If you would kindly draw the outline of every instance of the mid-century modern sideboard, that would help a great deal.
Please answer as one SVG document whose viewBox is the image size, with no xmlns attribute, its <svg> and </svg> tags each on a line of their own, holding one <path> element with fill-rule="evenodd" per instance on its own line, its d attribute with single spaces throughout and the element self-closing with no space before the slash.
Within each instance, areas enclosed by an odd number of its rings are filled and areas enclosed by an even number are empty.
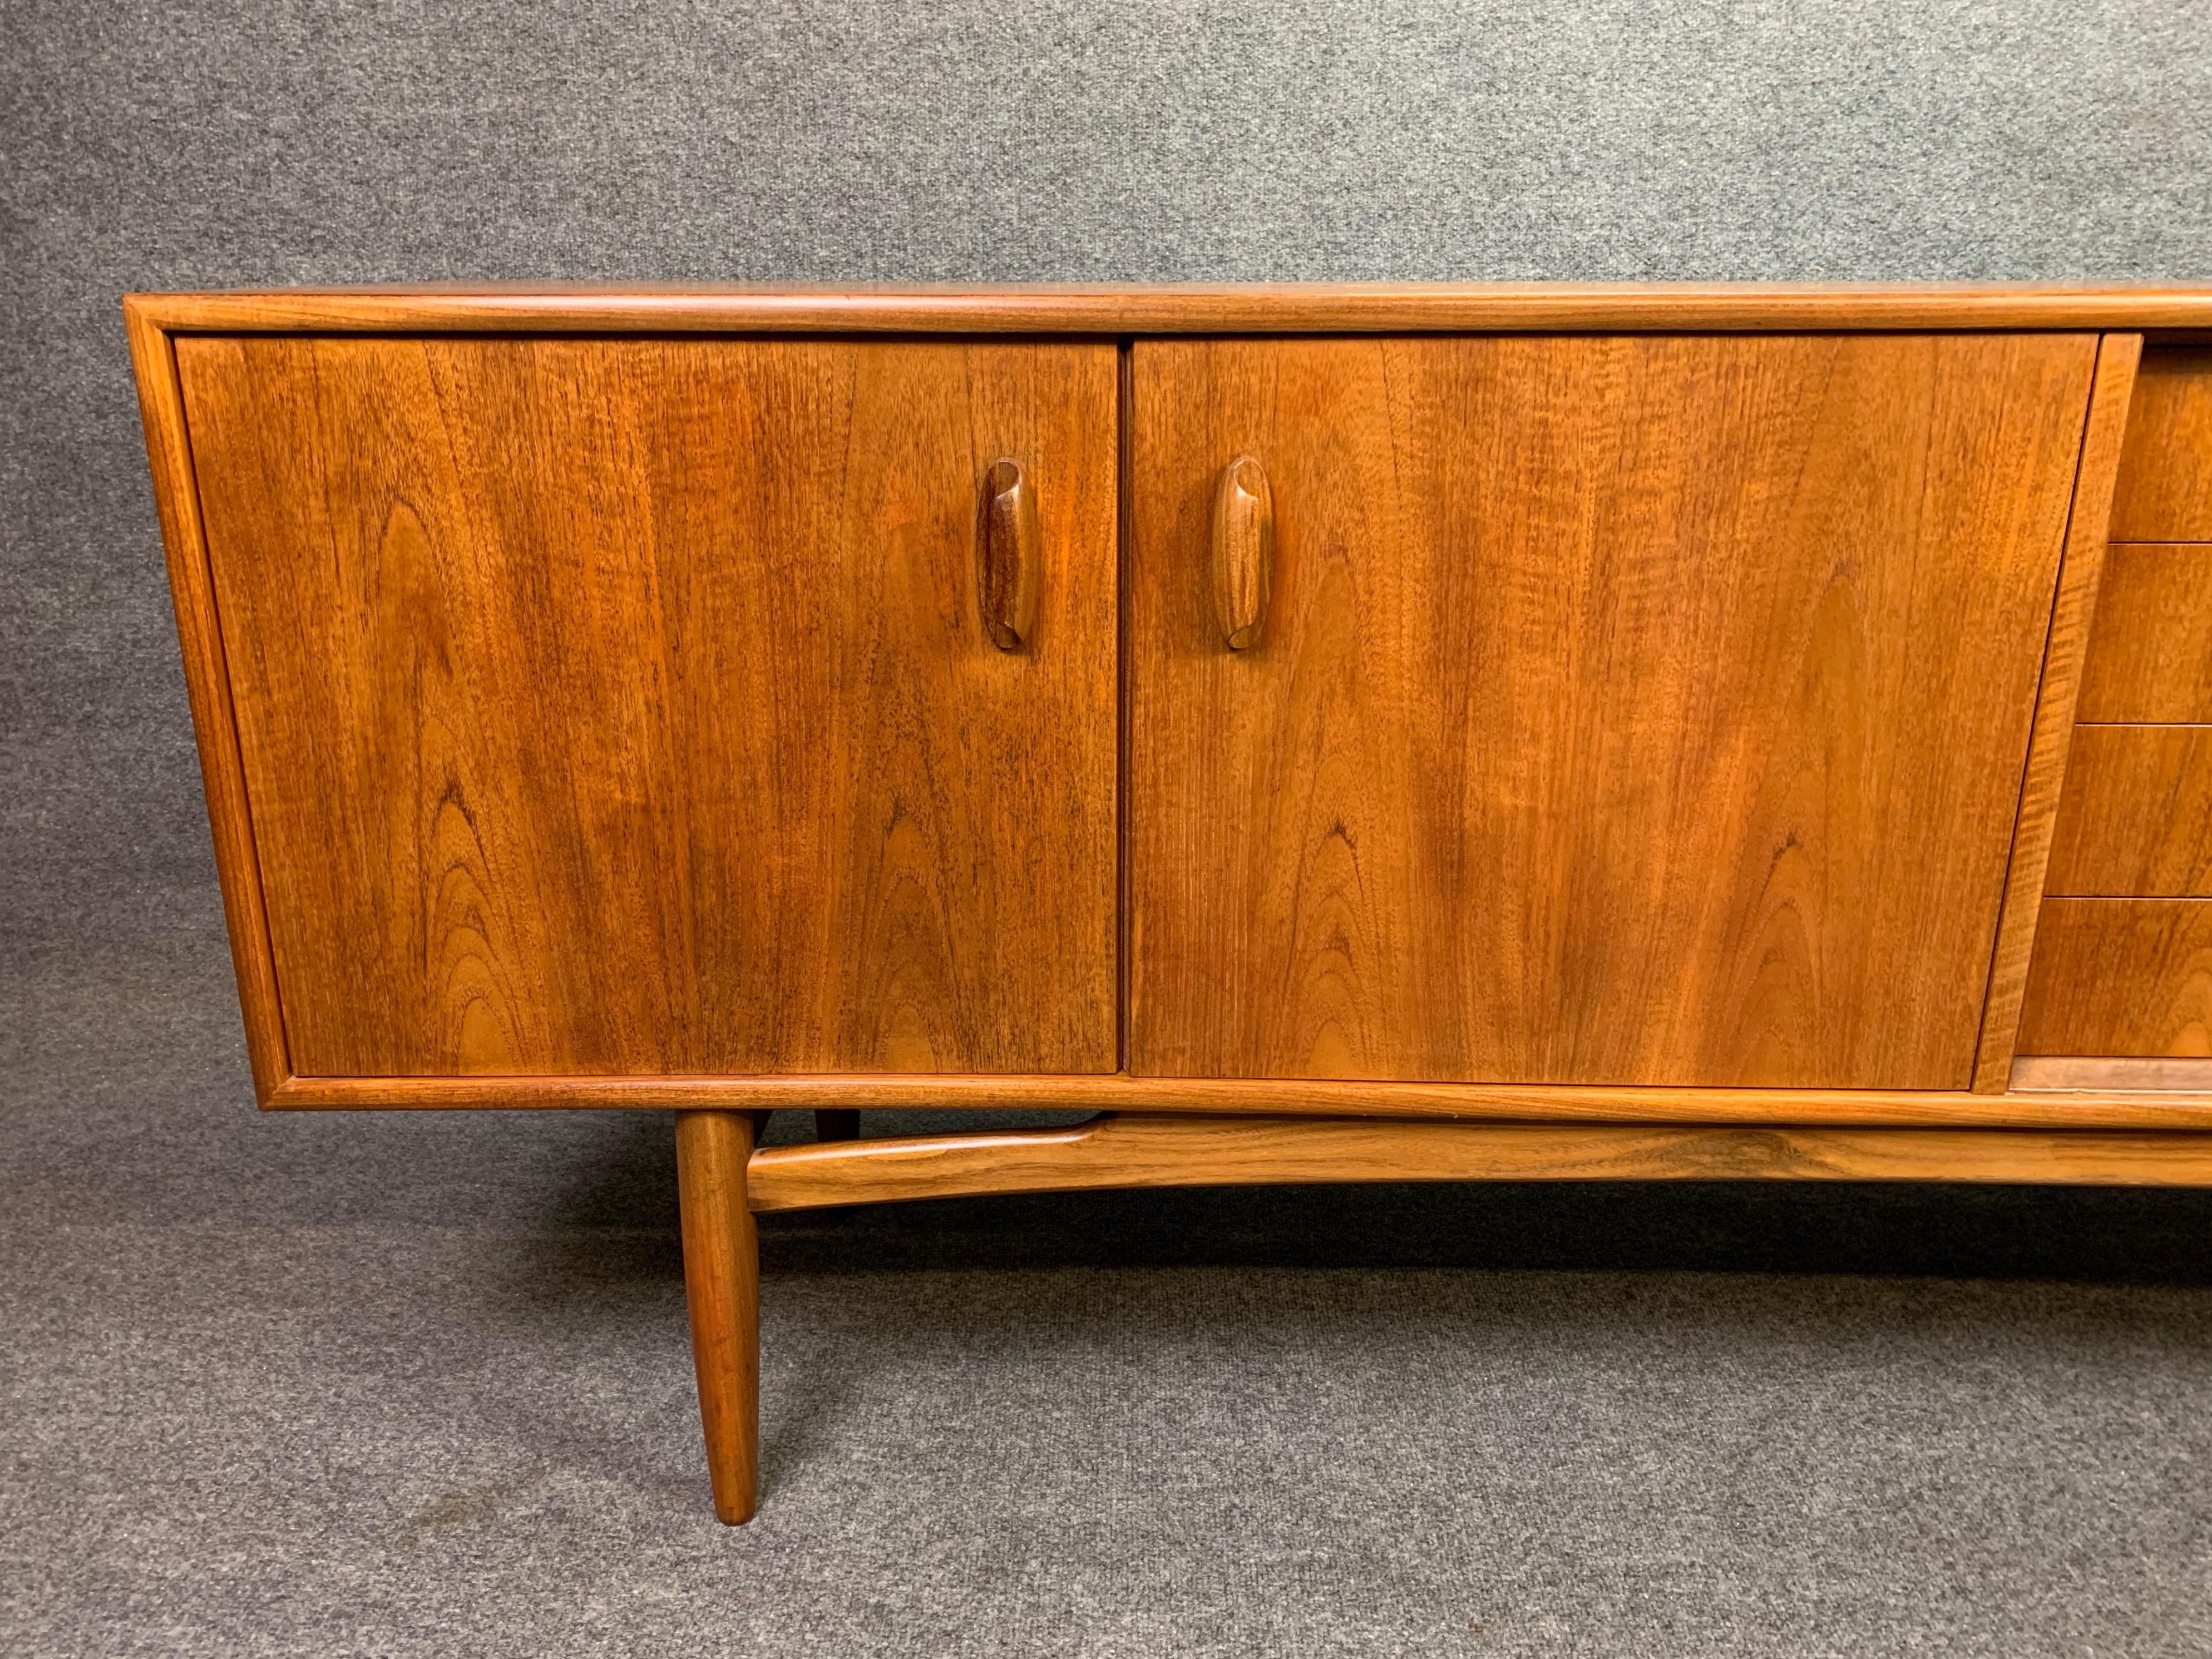
<svg viewBox="0 0 2212 1659">
<path fill-rule="evenodd" d="M 2212 1183 L 2212 289 L 1533 287 L 839 290 L 362 290 L 131 296 L 125 304 L 257 1091 L 267 1108 L 673 1108 L 693 1342 L 716 1510 L 739 1522 L 756 1501 L 757 1212 L 954 1194 L 1240 1182 L 1685 1177 Z M 1077 1127 L 860 1139 L 860 1109 L 914 1105 L 1097 1110 Z M 814 1112 L 813 1143 L 757 1149 L 761 1120 L 779 1107 Z"/>
</svg>

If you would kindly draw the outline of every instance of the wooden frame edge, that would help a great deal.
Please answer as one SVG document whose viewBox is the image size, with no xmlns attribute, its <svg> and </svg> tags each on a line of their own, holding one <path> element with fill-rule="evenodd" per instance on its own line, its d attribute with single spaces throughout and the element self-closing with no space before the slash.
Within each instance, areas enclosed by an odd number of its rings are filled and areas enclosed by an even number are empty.
<svg viewBox="0 0 2212 1659">
<path fill-rule="evenodd" d="M 149 325 L 165 331 L 777 331 L 1160 334 L 1443 331 L 1676 331 L 2212 329 L 2212 288 L 2087 285 L 1492 284 L 1381 283 L 803 288 L 399 287 L 131 295 Z"/>
<path fill-rule="evenodd" d="M 1008 1193 L 1244 1184 L 1462 1181 L 1732 1180 L 1946 1181 L 2075 1185 L 2212 1186 L 2212 1135 L 1905 1128 L 1556 1127 L 1302 1118 L 1109 1115 L 1072 1128 L 1005 1131 L 772 1147 L 755 1152 L 745 1171 L 748 1201 L 758 1212 Z"/>
<path fill-rule="evenodd" d="M 173 340 L 158 320 L 160 307 L 137 295 L 125 297 L 124 310 L 169 578 L 174 613 L 255 1091 L 260 1105 L 270 1108 L 292 1074 L 240 750 Z"/>
<path fill-rule="evenodd" d="M 1826 1091 L 1154 1078 L 1123 1074 L 1017 1075 L 902 1074 L 727 1077 L 573 1077 L 288 1078 L 275 1089 L 270 1107 L 307 1109 L 861 1109 L 1126 1111 L 1164 1115 L 1373 1117 L 1592 1124 L 1770 1124 L 1973 1128 L 2212 1129 L 2212 1094 L 2112 1091 L 1990 1096 L 1966 1091 Z"/>
<path fill-rule="evenodd" d="M 1971 1085 L 1978 1094 L 2002 1094 L 2009 1082 L 2056 821 L 2073 739 L 2075 714 L 2103 574 L 2109 519 L 2142 340 L 2139 333 L 2112 333 L 2103 336 L 2097 350 L 2023 779 Z"/>
</svg>

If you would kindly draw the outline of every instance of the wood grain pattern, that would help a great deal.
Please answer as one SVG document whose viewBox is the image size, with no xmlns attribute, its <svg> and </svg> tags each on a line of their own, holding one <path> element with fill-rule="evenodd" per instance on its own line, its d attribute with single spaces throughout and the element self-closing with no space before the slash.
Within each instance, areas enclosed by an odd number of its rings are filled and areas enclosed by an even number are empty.
<svg viewBox="0 0 2212 1659">
<path fill-rule="evenodd" d="M 2212 896 L 2212 726 L 2087 726 L 2077 729 L 2044 890 L 2051 896 Z"/>
<path fill-rule="evenodd" d="M 2146 352 L 2136 392 L 2112 516 L 2112 534 L 2116 540 L 2156 542 L 2212 542 L 2212 347 L 2166 346 Z"/>
<path fill-rule="evenodd" d="M 979 537 L 979 603 L 985 631 L 1000 651 L 1019 651 L 1034 635 L 1041 583 L 1042 549 L 1035 489 L 1018 461 L 1002 457 L 987 471 Z"/>
<path fill-rule="evenodd" d="M 2014 1061 L 2010 1085 L 2016 1091 L 2064 1091 L 2100 1096 L 2124 1091 L 2140 1094 L 2172 1091 L 2212 1097 L 2212 1058 L 2154 1058 L 2082 1056 L 2024 1056 Z"/>
<path fill-rule="evenodd" d="M 294 1066 L 311 1075 L 1110 1070 L 1115 1066 L 1115 351 L 1108 344 L 191 337 L 178 347 Z M 1019 655 L 994 650 L 976 619 L 975 535 L 981 479 L 998 457 L 1013 456 L 1036 483 L 1046 574 L 1035 641 Z"/>
<path fill-rule="evenodd" d="M 2088 644 L 2103 586 L 2110 506 L 2142 344 L 2140 336 L 2122 334 L 2102 338 L 2075 475 L 2059 581 L 2046 637 L 2027 762 L 2022 779 L 2002 903 L 1977 1046 L 1973 1087 L 1981 1093 L 2002 1093 L 2008 1081 L 2057 819 L 2068 774 Z"/>
<path fill-rule="evenodd" d="M 739 1524 L 752 1517 L 757 1507 L 758 1460 L 758 1250 L 746 1187 L 747 1161 L 753 1152 L 757 1127 L 745 1113 L 708 1110 L 678 1112 L 676 1125 L 680 1222 L 695 1367 L 712 1491 L 717 1515 L 725 1523 Z"/>
<path fill-rule="evenodd" d="M 1231 651 L 1256 647 L 1262 639 L 1271 588 L 1274 538 L 1271 491 L 1263 469 L 1249 457 L 1236 457 L 1222 470 L 1214 496 L 1211 535 L 1217 618 L 1224 642 Z"/>
<path fill-rule="evenodd" d="M 2212 1056 L 2212 900 L 2055 898 L 2045 902 L 2021 1020 L 2019 1051 L 2021 1054 L 2176 1056 Z"/>
<path fill-rule="evenodd" d="M 2061 336 L 1136 343 L 1133 544 L 1129 551 L 1130 1070 L 1140 1074 L 1960 1089 L 1969 1082 L 2097 341 Z M 1273 482 L 1278 551 L 1268 641 L 1243 653 L 1223 649 L 1206 585 L 1207 515 L 1220 466 L 1241 452 L 1259 459 Z"/>
<path fill-rule="evenodd" d="M 2060 1184 L 2212 1185 L 2212 1135 L 1984 1131 L 1572 1127 L 1260 1118 L 1200 1119 L 1127 1116 L 1057 1130 L 1005 1131 L 762 1150 L 747 1172 L 750 1202 L 758 1212 L 998 1193 L 1268 1183 L 1498 1180 L 1938 1180 Z"/>
<path fill-rule="evenodd" d="M 257 1098 L 265 1108 L 292 1073 L 232 694 L 174 354 L 170 339 L 154 327 L 143 309 L 126 309 L 126 323 L 147 444 L 251 1069 Z"/>
<path fill-rule="evenodd" d="M 1383 283 L 957 287 L 729 287 L 671 289 L 549 285 L 510 288 L 414 286 L 131 295 L 125 301 L 155 328 L 187 331 L 307 331 L 921 332 L 1070 334 L 1375 333 L 1439 331 L 1707 331 L 2203 329 L 2212 326 L 2212 288 L 2107 285 L 1783 285 L 1746 283 Z"/>
<path fill-rule="evenodd" d="M 2107 552 L 2102 597 L 2087 652 L 2076 718 L 2085 722 L 2212 722 L 2212 544 L 2117 543 Z"/>
<path fill-rule="evenodd" d="M 274 1104 L 283 1109 L 832 1109 L 1128 1110 L 1154 1113 L 1343 1115 L 1586 1122 L 1790 1123 L 1828 1125 L 2150 1128 L 2212 1127 L 2212 1094 L 2196 1099 L 2144 1097 L 2120 1090 L 2053 1099 L 1961 1091 L 1661 1088 L 1279 1079 L 1218 1079 L 1077 1075 L 490 1078 L 293 1079 L 276 1090 Z"/>
</svg>

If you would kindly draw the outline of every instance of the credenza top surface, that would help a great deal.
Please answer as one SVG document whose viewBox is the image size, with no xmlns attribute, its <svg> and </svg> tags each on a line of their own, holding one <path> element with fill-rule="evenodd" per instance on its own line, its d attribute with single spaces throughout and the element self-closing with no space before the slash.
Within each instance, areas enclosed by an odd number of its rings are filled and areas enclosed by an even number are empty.
<svg viewBox="0 0 2212 1659">
<path fill-rule="evenodd" d="M 1103 334 L 1468 331 L 1729 331 L 2123 329 L 2212 334 L 2212 286 L 1667 283 L 1377 283 L 1150 285 L 866 286 L 403 285 L 126 295 L 125 306 L 137 321 L 164 331 L 508 331 L 653 332 L 824 331 Z"/>
</svg>

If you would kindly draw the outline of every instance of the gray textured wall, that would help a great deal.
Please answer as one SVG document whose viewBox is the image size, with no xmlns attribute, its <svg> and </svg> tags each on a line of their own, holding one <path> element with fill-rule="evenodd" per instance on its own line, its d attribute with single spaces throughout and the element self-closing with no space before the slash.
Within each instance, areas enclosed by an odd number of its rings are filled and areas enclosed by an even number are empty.
<svg viewBox="0 0 2212 1659">
<path fill-rule="evenodd" d="M 2212 277 L 2212 8 L 2203 3 L 1608 3 L 1576 9 L 1501 3 L 483 3 L 92 5 L 14 0 L 0 20 L 6 323 L 0 438 L 0 810 L 14 949 L 40 949 L 106 918 L 126 933 L 206 917 L 210 861 L 115 297 L 134 288 L 428 278 L 1227 279 L 1422 277 Z"/>
</svg>

